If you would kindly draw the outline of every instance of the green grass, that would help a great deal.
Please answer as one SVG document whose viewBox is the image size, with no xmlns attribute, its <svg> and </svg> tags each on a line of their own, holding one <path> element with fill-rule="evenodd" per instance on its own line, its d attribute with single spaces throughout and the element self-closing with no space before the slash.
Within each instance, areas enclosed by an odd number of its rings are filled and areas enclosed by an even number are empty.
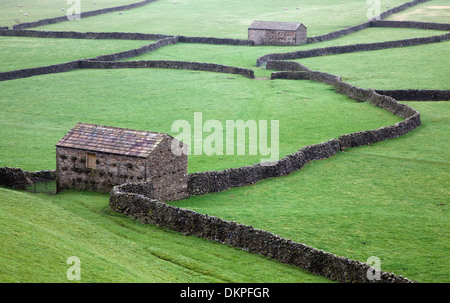
<svg viewBox="0 0 450 303">
<path fill-rule="evenodd" d="M 2 0 L 0 14 L 0 26 L 7 26 L 11 27 L 15 24 L 20 23 L 31 22 L 43 19 L 64 16 L 67 14 L 68 9 L 72 7 L 72 4 L 67 4 L 67 0 L 19 0 L 21 1 L 13 0 Z M 81 8 L 80 6 L 82 12 L 95 10 L 105 8 L 119 6 L 132 3 L 139 2 L 139 0 L 80 0 Z M 26 12 L 29 16 L 24 16 Z M 22 4 L 22 8 L 18 6 Z M 98 4 L 94 4 L 95 1 Z M 64 7 L 65 11 L 62 10 Z"/>
<path fill-rule="evenodd" d="M 449 41 L 437 43 L 407 47 L 346 54 L 334 55 L 301 59 L 296 60 L 311 69 L 318 70 L 342 76 L 343 80 L 357 86 L 365 88 L 386 89 L 450 89 L 448 78 L 450 74 L 450 59 L 448 55 Z"/>
<path fill-rule="evenodd" d="M 289 176 L 265 180 L 254 185 L 179 201 L 174 204 L 268 230 L 280 235 L 336 254 L 365 262 L 371 256 L 381 257 L 381 269 L 424 282 L 450 282 L 448 254 L 449 248 L 448 192 L 450 176 L 448 102 L 406 102 L 421 112 L 422 126 L 403 137 L 345 151 L 327 160 L 313 162 Z M 399 118 L 366 103 L 358 103 L 334 92 L 330 86 L 308 81 L 259 81 L 233 75 L 203 72 L 155 69 L 124 70 L 83 70 L 0 82 L 0 166 L 12 166 L 30 170 L 54 169 L 55 165 L 55 143 L 78 121 L 171 133 L 171 123 L 179 118 L 192 122 L 195 110 L 203 113 L 203 120 L 280 120 L 280 158 L 304 146 L 324 141 L 345 133 L 376 128 L 398 122 Z M 330 282 L 295 268 L 230 247 L 143 224 L 109 210 L 107 195 L 69 190 L 59 195 L 37 194 L 0 188 L 0 282 L 66 282 L 67 258 L 75 255 L 81 258 L 82 282 Z M 254 20 L 300 21 L 307 25 L 309 35 L 318 35 L 364 22 L 368 6 L 365 1 L 322 1 L 319 6 L 314 0 L 277 2 L 264 0 L 255 5 L 253 1 L 236 1 L 178 0 L 176 6 L 170 1 L 158 1 L 142 8 L 43 27 L 50 30 L 142 32 L 240 38 L 246 39 L 248 25 Z M 310 68 L 343 76 L 344 80 L 362 87 L 381 89 L 413 88 L 448 89 L 449 65 L 446 42 L 413 47 L 305 59 L 299 61 Z M 444 32 L 404 29 L 372 28 L 330 41 L 295 47 L 253 47 L 183 44 L 169 46 L 130 60 L 152 60 L 161 59 L 211 62 L 255 69 L 258 76 L 269 76 L 270 72 L 254 66 L 257 58 L 263 54 L 337 45 L 385 41 L 440 34 Z M 138 47 L 148 41 L 67 40 L 1 37 L 0 71 L 58 63 Z M 241 166 L 258 162 L 261 157 L 211 156 L 189 156 L 189 172 Z M 55 0 L 34 1 L 23 0 L 24 7 L 34 8 L 27 21 L 62 15 L 61 9 Z M 0 25 L 12 25 L 19 4 L 7 0 L 0 4 Z M 98 0 L 98 8 L 132 2 Z M 442 16 L 424 17 L 421 21 L 444 22 Z M 389 3 L 390 8 L 406 1 L 382 1 L 382 10 Z M 420 6 L 447 5 L 444 1 L 433 0 Z M 92 1 L 82 1 L 82 10 L 93 10 Z"/>
<path fill-rule="evenodd" d="M 448 139 L 450 110 L 446 102 L 423 103 L 417 102 L 406 102 L 421 112 L 423 125 L 406 136 L 364 147 L 350 149 L 329 159 L 310 163 L 301 170 L 286 177 L 265 180 L 251 186 L 233 189 L 223 192 L 193 197 L 173 204 L 200 212 L 251 225 L 320 249 L 364 262 L 372 255 L 381 258 L 381 269 L 424 282 L 450 282 L 448 251 L 450 247 L 448 205 L 448 191 L 450 184 L 450 157 L 448 153 L 450 146 Z"/>
<path fill-rule="evenodd" d="M 138 32 L 195 36 L 208 36 L 247 39 L 247 29 L 254 20 L 289 21 L 303 22 L 308 28 L 308 35 L 315 35 L 323 34 L 367 21 L 367 12 L 370 6 L 365 1 L 353 0 L 340 1 L 328 0 L 322 0 L 319 6 L 315 0 L 286 0 L 281 3 L 276 1 L 268 0 L 260 0 L 257 4 L 253 1 L 230 0 L 224 1 L 196 0 L 179 0 L 175 6 L 172 1 L 163 1 L 159 0 L 149 5 L 127 11 L 120 15 L 116 13 L 86 18 L 76 22 L 66 22 L 38 28 L 48 30 L 103 31 L 115 31 Z M 396 6 L 409 1 L 395 0 L 381 0 L 381 11 L 387 10 L 386 5 Z"/>
<path fill-rule="evenodd" d="M 146 225 L 108 210 L 108 195 L 71 191 L 56 195 L 36 194 L 10 190 L 0 187 L 0 241 L 2 245 L 0 251 L 1 266 L 0 281 L 12 283 L 23 282 L 30 283 L 67 283 L 66 273 L 71 265 L 67 265 L 67 259 L 73 255 L 81 260 L 81 283 L 104 282 L 116 283 L 121 282 L 149 283 L 172 282 L 267 282 L 329 282 L 327 279 L 307 273 L 294 267 L 224 245 L 190 236 L 186 236 L 153 226 Z"/>
<path fill-rule="evenodd" d="M 16 166 L 29 170 L 51 169 L 55 168 L 54 146 L 77 121 L 176 134 L 171 131 L 172 123 L 178 120 L 187 120 L 193 126 L 194 112 L 202 112 L 203 121 L 215 119 L 226 125 L 226 120 L 279 120 L 279 157 L 292 153 L 304 146 L 319 143 L 348 133 L 381 127 L 400 121 L 398 117 L 366 103 L 359 103 L 335 92 L 331 87 L 317 82 L 280 80 L 272 81 L 260 81 L 234 75 L 217 73 L 156 69 L 123 69 L 119 70 L 79 70 L 67 73 L 48 75 L 10 81 L 2 83 L 2 94 L 0 98 L 0 106 L 2 114 L 0 140 L 6 143 L 0 146 L 0 166 Z M 189 171 L 191 172 L 242 166 L 259 162 L 266 157 L 260 155 L 251 156 L 247 153 L 243 156 L 224 155 L 202 156 L 193 155 L 189 157 Z M 207 137 L 209 133 L 204 133 L 203 138 Z"/>
<path fill-rule="evenodd" d="M 385 20 L 402 21 L 414 21 L 425 22 L 450 23 L 450 6 L 448 0 L 431 0 L 433 1 L 428 1 L 391 16 Z"/>
<path fill-rule="evenodd" d="M 0 49 L 0 72 L 57 64 L 80 59 L 92 58 L 101 55 L 124 51 L 139 47 L 151 43 L 151 41 L 134 41 L 112 40 L 69 39 L 26 38 L 24 37 L 0 37 L 0 43 L 2 46 Z"/>
</svg>

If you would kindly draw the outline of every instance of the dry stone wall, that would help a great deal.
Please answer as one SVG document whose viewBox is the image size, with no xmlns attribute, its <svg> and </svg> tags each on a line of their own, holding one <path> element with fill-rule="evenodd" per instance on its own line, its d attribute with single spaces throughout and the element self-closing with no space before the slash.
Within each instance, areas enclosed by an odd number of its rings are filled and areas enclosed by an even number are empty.
<svg viewBox="0 0 450 303">
<path fill-rule="evenodd" d="M 73 61 L 65 63 L 47 66 L 17 70 L 5 72 L 0 72 L 0 81 L 4 81 L 30 77 L 38 75 L 42 75 L 54 73 L 58 73 L 67 72 L 79 68 L 79 61 Z"/>
<path fill-rule="evenodd" d="M 429 22 L 407 21 L 383 21 L 379 20 L 381 21 L 371 21 L 370 24 L 371 27 L 382 27 L 405 28 L 426 29 L 433 30 L 437 30 L 450 31 L 450 23 L 433 23 Z"/>
<path fill-rule="evenodd" d="M 436 43 L 450 40 L 450 33 L 427 37 L 399 40 L 383 42 L 362 44 L 358 44 L 339 46 L 320 48 L 315 49 L 284 53 L 280 53 L 268 54 L 257 59 L 257 67 L 266 64 L 270 61 L 299 59 L 320 56 L 331 55 L 356 52 L 378 50 L 399 47 L 404 47 L 432 43 Z"/>
<path fill-rule="evenodd" d="M 115 61 L 127 59 L 133 57 L 139 56 L 146 53 L 156 50 L 164 46 L 178 43 L 178 37 L 176 36 L 174 37 L 170 37 L 162 39 L 150 44 L 142 46 L 142 47 L 112 54 L 99 56 L 91 59 L 86 59 L 93 61 Z"/>
<path fill-rule="evenodd" d="M 6 27 L 0 27 L 0 36 L 28 37 L 41 38 L 57 38 L 80 39 L 108 39 L 131 40 L 159 40 L 167 38 L 176 37 L 172 35 L 139 33 L 119 32 L 85 32 L 63 31 L 41 31 L 35 30 L 9 29 Z M 177 36 L 178 41 L 182 43 L 191 43 L 208 44 L 227 45 L 253 46 L 255 42 L 247 40 L 226 38 L 201 37 Z"/>
<path fill-rule="evenodd" d="M 153 61 L 129 61 L 123 62 L 101 61 L 82 61 L 80 67 L 83 68 L 106 69 L 129 68 L 156 68 L 177 69 L 194 70 L 215 72 L 235 74 L 244 76 L 248 78 L 254 78 L 254 71 L 249 69 L 209 63 L 205 63 L 181 61 L 173 61 L 155 60 Z"/>
<path fill-rule="evenodd" d="M 191 235 L 214 241 L 235 247 L 276 260 L 283 263 L 296 266 L 318 275 L 341 282 L 352 283 L 369 283 L 373 282 L 384 283 L 407 283 L 414 282 L 406 278 L 385 272 L 380 272 L 380 279 L 372 280 L 368 278 L 368 272 L 372 273 L 374 269 L 366 264 L 335 255 L 276 235 L 272 233 L 246 225 L 224 220 L 219 218 L 172 206 L 152 198 L 151 181 L 143 184 L 128 184 L 114 187 L 110 196 L 110 207 L 113 211 L 125 214 L 139 220 L 144 223 L 148 223 L 179 232 L 187 235 Z"/>
<path fill-rule="evenodd" d="M 84 32 L 62 31 L 45 31 L 31 30 L 13 29 L 9 30 L 4 28 L 0 28 L 0 36 L 26 37 L 41 38 L 63 38 L 72 39 L 108 39 L 131 40 L 158 40 L 166 38 L 174 37 L 170 35 L 154 34 L 139 33 L 117 32 Z"/>
</svg>

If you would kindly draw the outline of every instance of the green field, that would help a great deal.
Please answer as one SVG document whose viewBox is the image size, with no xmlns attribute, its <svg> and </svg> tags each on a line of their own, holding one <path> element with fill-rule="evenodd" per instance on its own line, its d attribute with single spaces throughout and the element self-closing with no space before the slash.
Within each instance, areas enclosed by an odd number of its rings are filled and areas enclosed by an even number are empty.
<svg viewBox="0 0 450 303">
<path fill-rule="evenodd" d="M 113 40 L 68 39 L 50 39 L 17 37 L 0 37 L 0 42 L 2 46 L 0 50 L 0 72 L 57 64 L 80 59 L 92 58 L 97 56 L 119 52 L 143 46 L 153 41 L 135 41 Z M 20 54 L 20 60 L 17 60 L 17 54 Z"/>
<path fill-rule="evenodd" d="M 324 42 L 294 46 L 255 46 L 253 47 L 245 46 L 199 44 L 179 43 L 174 45 L 170 45 L 152 52 L 140 56 L 127 59 L 124 61 L 145 60 L 173 60 L 192 61 L 222 64 L 247 68 L 255 70 L 256 76 L 270 76 L 270 72 L 261 68 L 256 68 L 256 59 L 268 53 L 291 52 L 301 50 L 362 43 L 368 43 L 381 42 L 437 35 L 441 35 L 446 32 L 431 30 L 403 29 L 390 28 L 370 28 L 333 40 Z M 440 48 L 435 46 L 442 54 L 447 48 L 443 47 Z M 424 57 L 429 53 L 425 52 L 421 56 Z M 337 61 L 330 59 L 331 63 Z M 322 58 L 317 59 L 320 63 Z M 434 56 L 428 59 L 433 60 Z M 443 60 L 448 60 L 445 56 Z M 422 60 L 417 63 L 421 64 Z M 358 55 L 364 55 L 359 53 Z"/>
<path fill-rule="evenodd" d="M 0 207 L 0 237 L 2 245 L 0 251 L 1 269 L 0 282 L 42 283 L 67 282 L 66 273 L 69 267 L 66 262 L 70 256 L 80 257 L 82 270 L 80 283 L 142 283 L 187 282 L 197 283 L 214 282 L 274 282 L 297 283 L 304 282 L 327 283 L 327 279 L 312 275 L 296 268 L 233 248 L 194 237 L 189 237 L 153 226 L 146 225 L 110 211 L 108 207 L 108 195 L 78 192 L 67 192 L 59 195 L 35 194 L 19 192 L 0 187 L 1 202 Z"/>
<path fill-rule="evenodd" d="M 403 137 L 378 143 L 374 145 L 347 150 L 330 159 L 310 163 L 301 170 L 286 177 L 261 181 L 255 185 L 202 196 L 193 197 L 173 204 L 200 212 L 251 225 L 317 248 L 364 262 L 371 256 L 378 256 L 381 260 L 381 269 L 425 282 L 450 282 L 448 253 L 450 240 L 447 232 L 450 227 L 448 213 L 448 194 L 450 175 L 449 141 L 439 139 L 447 137 L 450 130 L 449 107 L 445 102 L 427 103 L 407 102 L 421 113 L 423 126 Z"/>
<path fill-rule="evenodd" d="M 427 22 L 448 23 L 450 19 L 450 6 L 447 0 L 433 0 L 418 5 L 410 8 L 402 12 L 392 15 L 385 20 L 402 21 L 414 21 Z"/>
<path fill-rule="evenodd" d="M 17 166 L 28 170 L 55 169 L 54 146 L 72 126 L 79 121 L 139 129 L 146 129 L 178 135 L 171 132 L 172 123 L 177 120 L 188 120 L 193 126 L 194 112 L 202 112 L 203 120 L 220 120 L 224 126 L 227 120 L 280 120 L 280 158 L 295 151 L 304 146 L 319 143 L 344 134 L 396 123 L 401 120 L 385 111 L 365 103 L 357 103 L 345 96 L 334 93 L 327 85 L 308 81 L 257 81 L 240 76 L 216 73 L 157 69 L 124 69 L 120 70 L 79 70 L 67 73 L 20 79 L 2 83 L 3 93 L 0 97 L 3 118 L 0 122 L 2 129 L 0 141 L 7 143 L 0 147 L 0 166 Z M 249 156 L 225 155 L 202 156 L 192 155 L 189 160 L 189 172 L 244 166 L 260 162 L 262 155 Z"/>
<path fill-rule="evenodd" d="M 138 32 L 194 36 L 209 36 L 225 38 L 236 38 L 247 39 L 247 28 L 255 20 L 286 21 L 300 21 L 308 26 L 308 35 L 319 35 L 338 30 L 367 21 L 367 11 L 370 6 L 365 1 L 355 0 L 338 1 L 330 0 L 322 0 L 319 6 L 315 0 L 285 0 L 281 2 L 269 0 L 260 0 L 257 5 L 252 1 L 225 0 L 221 1 L 199 0 L 178 0 L 175 5 L 172 1 L 157 1 L 141 8 L 126 11 L 121 14 L 115 13 L 86 18 L 75 22 L 66 22 L 36 28 L 43 30 L 104 31 Z M 387 6 L 396 6 L 409 1 L 395 0 L 381 0 L 381 12 L 387 10 Z"/>
<path fill-rule="evenodd" d="M 450 59 L 448 55 L 447 56 L 450 45 L 449 41 L 424 45 L 363 52 L 301 59 L 295 60 L 313 70 L 318 70 L 342 76 L 342 79 L 354 85 L 365 88 L 384 89 L 450 89 L 449 74 Z M 438 61 L 437 65 L 434 64 Z"/>
<path fill-rule="evenodd" d="M 364 262 L 371 256 L 380 257 L 382 270 L 423 282 L 450 282 L 448 197 L 450 185 L 450 110 L 448 102 L 404 102 L 421 112 L 422 125 L 407 135 L 368 146 L 348 149 L 329 159 L 313 162 L 288 176 L 265 180 L 253 185 L 173 202 L 177 206 L 250 225 L 335 254 Z M 159 69 L 118 69 L 114 70 L 79 70 L 0 82 L 0 167 L 9 166 L 32 170 L 55 169 L 55 143 L 78 122 L 82 122 L 170 133 L 172 122 L 181 119 L 193 122 L 194 112 L 202 112 L 203 120 L 280 120 L 280 158 L 305 146 L 325 141 L 347 133 L 378 128 L 396 123 L 401 119 L 386 111 L 336 93 L 331 86 L 311 81 L 252 79 L 234 75 L 207 72 Z M 82 282 L 248 282 L 326 283 L 331 281 L 296 268 L 231 247 L 138 222 L 108 209 L 109 195 L 70 190 L 57 195 L 13 190 L 0 186 L 0 282 L 66 282 L 67 258 L 74 255 L 81 259 Z M 263 0 L 256 7 L 252 1 L 178 0 L 176 5 L 169 1 L 160 0 L 141 8 L 37 28 L 42 30 L 105 31 L 138 32 L 240 38 L 245 40 L 248 26 L 253 20 L 303 21 L 308 27 L 308 35 L 323 34 L 364 22 L 368 5 L 363 1 L 350 0 L 340 1 L 287 0 L 282 3 Z M 447 55 L 449 42 L 417 46 L 303 59 L 297 61 L 310 68 L 342 76 L 343 80 L 364 88 L 387 89 L 449 89 L 450 62 Z M 258 47 L 178 43 L 129 60 L 181 60 L 217 63 L 253 69 L 258 77 L 270 77 L 270 71 L 255 66 L 257 58 L 265 54 L 340 45 L 377 42 L 437 35 L 446 32 L 393 28 L 370 28 L 335 40 L 293 47 L 262 46 Z M 66 62 L 139 47 L 151 41 L 88 40 L 0 37 L 0 72 Z M 261 156 L 189 155 L 189 172 L 217 170 L 260 162 Z M 30 7 L 29 18 L 35 20 L 61 15 L 66 1 L 53 0 L 40 1 L 22 0 L 23 8 Z M 445 6 L 445 1 L 433 0 L 390 17 L 433 22 L 449 22 L 442 7 L 434 16 L 423 12 L 400 16 L 419 8 Z M 7 0 L 0 3 L 0 25 L 11 26 L 19 8 L 17 2 Z M 119 5 L 135 1 L 104 1 L 82 1 L 82 11 Z M 382 1 L 382 10 L 408 1 Z"/>
</svg>

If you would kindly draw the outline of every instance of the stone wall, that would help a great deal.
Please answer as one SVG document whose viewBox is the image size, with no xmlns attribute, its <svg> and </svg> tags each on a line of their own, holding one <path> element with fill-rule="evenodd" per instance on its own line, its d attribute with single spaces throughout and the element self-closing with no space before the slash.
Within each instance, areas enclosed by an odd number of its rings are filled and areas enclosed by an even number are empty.
<svg viewBox="0 0 450 303">
<path fill-rule="evenodd" d="M 80 67 L 81 68 L 109 69 L 124 68 L 156 68 L 177 69 L 194 70 L 215 72 L 235 74 L 244 76 L 248 78 L 254 78 L 254 71 L 249 69 L 242 68 L 223 65 L 210 63 L 205 63 L 180 61 L 151 60 L 153 61 L 128 61 L 122 62 L 100 61 L 82 61 Z"/>
<path fill-rule="evenodd" d="M 171 35 L 138 33 L 120 32 L 85 32 L 63 31 L 45 31 L 31 30 L 13 29 L 9 30 L 7 28 L 0 28 L 0 36 L 28 37 L 43 38 L 58 38 L 81 39 L 109 39 L 132 40 L 159 40 L 176 36 Z M 238 39 L 207 37 L 200 37 L 178 36 L 178 41 L 182 43 L 197 43 L 206 44 L 229 45 L 233 45 L 250 46 L 254 45 L 253 41 Z"/>
<path fill-rule="evenodd" d="M 20 168 L 2 167 L 0 169 L 0 184 L 11 188 L 24 189 L 28 186 L 36 182 L 47 181 L 51 181 L 56 180 L 56 171 L 52 170 L 34 171 L 25 171 Z"/>
<path fill-rule="evenodd" d="M 366 22 L 361 24 L 347 28 L 342 30 L 336 31 L 322 35 L 318 36 L 308 37 L 307 39 L 307 44 L 320 42 L 327 41 L 345 36 L 350 34 L 370 27 L 370 22 Z"/>
<path fill-rule="evenodd" d="M 94 58 L 88 59 L 86 60 L 97 61 L 115 61 L 127 59 L 133 57 L 139 56 L 146 53 L 156 50 L 164 46 L 178 43 L 178 37 L 176 36 L 174 37 L 170 37 L 162 39 L 150 44 L 142 46 L 142 47 L 112 54 L 99 56 Z"/>
<path fill-rule="evenodd" d="M 20 189 L 25 189 L 27 185 L 31 182 L 28 181 L 26 176 L 23 170 L 19 168 L 4 167 L 0 167 L 0 185 L 6 186 L 11 188 Z"/>
<path fill-rule="evenodd" d="M 300 69 L 294 69 L 294 72 L 286 71 L 279 72 L 271 74 L 271 80 L 279 79 L 302 80 L 309 80 L 321 82 L 332 85 L 341 80 L 340 76 L 337 76 L 323 72 L 307 70 L 301 70 L 301 67 L 296 67 L 301 65 L 295 62 L 292 62 L 292 67 Z M 267 69 L 273 69 L 284 68 L 287 66 L 281 61 L 270 61 L 267 65 Z M 279 62 L 282 65 L 278 65 Z"/>
<path fill-rule="evenodd" d="M 33 182 L 48 181 L 54 181 L 57 179 L 57 175 L 55 170 L 43 170 L 41 171 L 24 171 L 26 177 Z"/>
<path fill-rule="evenodd" d="M 79 61 L 73 61 L 65 63 L 47 66 L 32 68 L 23 69 L 5 72 L 0 72 L 0 81 L 4 81 L 17 79 L 47 74 L 67 72 L 79 68 Z"/>
<path fill-rule="evenodd" d="M 79 39 L 108 39 L 131 40 L 158 40 L 166 38 L 174 37 L 170 35 L 154 34 L 139 33 L 117 32 L 84 32 L 62 31 L 45 31 L 31 30 L 13 29 L 9 30 L 0 28 L 0 36 L 22 37 L 45 38 L 56 38 Z"/>
<path fill-rule="evenodd" d="M 81 39 L 109 39 L 132 40 L 158 40 L 177 37 L 177 42 L 186 43 L 212 44 L 223 45 L 232 45 L 251 46 L 255 44 L 251 41 L 238 39 L 225 38 L 205 37 L 199 37 L 177 36 L 158 34 L 135 33 L 123 32 L 84 32 L 62 31 L 46 31 L 28 30 L 14 29 L 10 30 L 6 27 L 4 28 L 0 28 L 0 36 L 23 37 L 48 38 L 58 38 Z"/>
<path fill-rule="evenodd" d="M 374 271 L 369 265 L 342 257 L 281 237 L 269 232 L 231 221 L 227 221 L 219 218 L 172 206 L 154 199 L 151 190 L 151 183 L 143 184 L 128 184 L 114 187 L 111 192 L 109 206 L 113 211 L 125 214 L 139 220 L 144 223 L 148 223 L 189 235 L 195 236 L 235 247 L 276 260 L 283 263 L 296 266 L 310 272 L 336 281 L 350 283 L 368 283 L 372 282 L 387 283 L 411 283 L 409 279 L 386 272 L 380 272 L 380 280 L 369 280 L 366 273 Z"/>
<path fill-rule="evenodd" d="M 279 60 L 270 60 L 272 61 L 262 62 L 265 66 L 265 68 L 270 70 L 291 71 L 311 71 L 310 69 L 296 62 Z"/>
<path fill-rule="evenodd" d="M 371 21 L 370 24 L 371 27 L 382 27 L 405 28 L 426 29 L 433 30 L 437 30 L 450 31 L 450 23 L 434 23 L 428 22 L 406 21 L 383 21 L 379 20 L 381 21 Z"/>
</svg>

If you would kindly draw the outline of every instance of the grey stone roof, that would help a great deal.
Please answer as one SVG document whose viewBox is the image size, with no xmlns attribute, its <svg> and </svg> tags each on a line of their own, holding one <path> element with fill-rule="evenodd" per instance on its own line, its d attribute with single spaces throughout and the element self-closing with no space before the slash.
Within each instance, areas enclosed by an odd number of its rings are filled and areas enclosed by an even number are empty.
<svg viewBox="0 0 450 303">
<path fill-rule="evenodd" d="M 146 158 L 165 137 L 170 135 L 162 133 L 143 131 L 92 124 L 82 123 L 78 123 L 55 145 L 58 147 L 66 147 L 99 152 Z"/>
<path fill-rule="evenodd" d="M 250 25 L 249 29 L 270 30 L 276 30 L 293 31 L 297 31 L 300 26 L 306 27 L 301 23 L 295 22 L 286 22 L 266 21 L 255 21 Z"/>
</svg>

